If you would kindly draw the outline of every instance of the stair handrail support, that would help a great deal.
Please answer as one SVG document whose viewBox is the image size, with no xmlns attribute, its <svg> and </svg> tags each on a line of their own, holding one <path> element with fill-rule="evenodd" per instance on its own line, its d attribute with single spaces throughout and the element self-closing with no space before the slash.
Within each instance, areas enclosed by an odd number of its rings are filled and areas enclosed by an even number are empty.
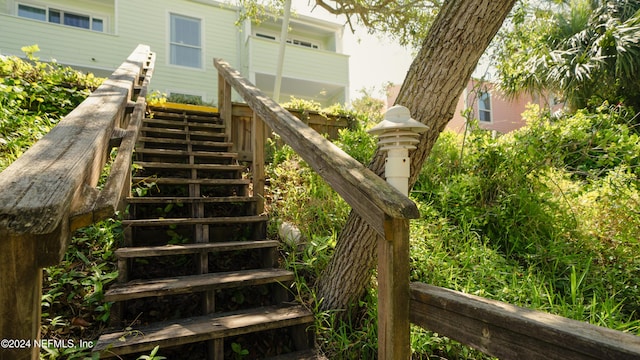
<svg viewBox="0 0 640 360">
<path fill-rule="evenodd" d="M 224 92 L 232 88 L 245 100 L 254 113 L 254 122 L 263 122 L 311 166 L 366 222 L 378 235 L 377 247 L 378 255 L 378 359 L 409 359 L 411 354 L 410 345 L 409 301 L 409 220 L 420 217 L 419 211 L 415 203 L 395 188 L 295 117 L 263 93 L 226 62 L 220 59 L 214 59 L 214 65 L 218 71 L 219 103 L 230 102 Z M 227 124 L 231 123 L 229 114 Z"/>
<path fill-rule="evenodd" d="M 110 77 L 77 107 L 57 124 L 54 128 L 0 174 L 0 334 L 3 339 L 12 339 L 29 346 L 2 349 L 2 358 L 35 359 L 39 358 L 39 347 L 33 342 L 40 339 L 40 326 L 42 279 L 42 268 L 57 264 L 62 260 L 74 230 L 114 215 L 115 211 L 130 188 L 131 153 L 128 149 L 136 140 L 137 134 L 146 105 L 145 96 L 154 65 L 155 56 L 147 45 L 140 44 Z M 112 170 L 102 190 L 95 189 L 113 147 L 118 147 L 119 151 L 112 165 Z"/>
</svg>

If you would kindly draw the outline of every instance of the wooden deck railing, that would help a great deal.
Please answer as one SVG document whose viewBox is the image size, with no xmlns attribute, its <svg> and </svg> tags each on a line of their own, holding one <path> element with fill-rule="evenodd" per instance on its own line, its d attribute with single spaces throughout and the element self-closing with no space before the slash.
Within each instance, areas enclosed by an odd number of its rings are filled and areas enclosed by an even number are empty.
<svg viewBox="0 0 640 360">
<path fill-rule="evenodd" d="M 253 111 L 253 127 L 254 153 L 253 170 L 254 188 L 260 197 L 264 184 L 264 153 L 258 149 L 264 149 L 265 123 L 300 155 L 379 235 L 378 246 L 378 269 L 379 359 L 408 359 L 410 355 L 409 326 L 409 219 L 420 217 L 415 204 L 378 176 L 292 115 L 263 93 L 222 60 L 216 59 L 214 63 L 219 75 L 219 100 L 220 112 L 223 119 L 231 119 L 231 87 L 239 94 Z"/>
<path fill-rule="evenodd" d="M 640 336 L 621 332 L 562 317 L 528 309 L 451 290 L 420 283 L 411 283 L 411 322 L 424 328 L 448 337 L 493 356 L 508 360 L 537 359 L 578 360 L 622 360 L 640 359 Z"/>
<path fill-rule="evenodd" d="M 253 148 L 252 137 L 252 120 L 253 112 L 245 103 L 232 103 L 232 120 L 233 126 L 231 132 L 231 137 L 230 142 L 233 143 L 233 151 L 238 153 L 240 160 L 247 161 L 251 161 Z M 349 124 L 349 118 L 345 116 L 335 116 L 331 115 L 327 116 L 314 111 L 306 111 L 286 109 L 293 115 L 315 130 L 329 139 L 334 140 L 338 138 L 340 129 L 348 128 Z"/>
<path fill-rule="evenodd" d="M 449 337 L 490 355 L 506 359 L 640 359 L 640 337 L 556 316 L 421 283 L 409 283 L 408 255 L 409 237 L 408 220 L 419 216 L 414 204 L 370 171 L 302 123 L 261 92 L 226 63 L 215 59 L 214 64 L 219 74 L 219 104 L 222 114 L 231 113 L 231 88 L 238 92 L 253 111 L 254 149 L 263 149 L 265 122 L 336 190 L 369 225 L 381 235 L 378 242 L 379 324 L 379 359 L 410 359 L 409 322 Z M 253 175 L 257 191 L 261 191 L 264 182 L 263 153 L 254 152 Z"/>
<path fill-rule="evenodd" d="M 145 95 L 153 70 L 155 57 L 147 45 L 139 45 L 127 59 L 107 80 L 45 136 L 0 174 L 0 333 L 2 338 L 33 342 L 39 338 L 42 277 L 42 268 L 60 263 L 74 230 L 114 215 L 130 188 L 131 156 L 146 106 Z M 0 349 L 3 359 L 38 359 L 39 348 L 34 346 L 15 347 L 11 349 Z M 119 148 L 108 178 L 102 190 L 95 189 L 112 147 Z"/>
</svg>

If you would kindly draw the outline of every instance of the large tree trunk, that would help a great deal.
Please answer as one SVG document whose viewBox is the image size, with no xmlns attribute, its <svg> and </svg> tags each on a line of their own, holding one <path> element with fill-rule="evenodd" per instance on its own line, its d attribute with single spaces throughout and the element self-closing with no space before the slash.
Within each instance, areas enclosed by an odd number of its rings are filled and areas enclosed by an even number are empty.
<svg viewBox="0 0 640 360">
<path fill-rule="evenodd" d="M 409 108 L 415 119 L 429 126 L 428 130 L 421 136 L 418 148 L 410 154 L 411 162 L 411 174 L 409 185 L 412 187 L 426 158 L 429 154 L 440 133 L 453 116 L 458 99 L 471 75 L 480 57 L 500 27 L 516 0 L 450 0 L 445 1 L 421 49 L 411 65 L 396 102 Z M 359 216 L 352 212 L 339 236 L 335 253 L 318 283 L 318 296 L 324 299 L 320 306 L 325 310 L 346 310 L 360 299 L 371 279 L 371 271 L 376 265 L 376 235 Z M 384 169 L 384 155 L 377 151 L 369 168 L 383 177 Z"/>
</svg>

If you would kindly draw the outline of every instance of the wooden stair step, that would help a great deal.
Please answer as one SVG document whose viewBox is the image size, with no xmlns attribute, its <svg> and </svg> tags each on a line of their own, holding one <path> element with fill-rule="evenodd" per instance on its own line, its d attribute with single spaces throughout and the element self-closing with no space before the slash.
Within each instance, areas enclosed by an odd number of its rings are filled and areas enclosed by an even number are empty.
<svg viewBox="0 0 640 360">
<path fill-rule="evenodd" d="M 216 122 L 190 121 L 192 118 L 188 116 L 180 116 L 182 117 L 170 118 L 159 118 L 155 117 L 151 118 L 146 118 L 142 121 L 145 127 L 149 124 L 158 125 L 181 126 L 192 125 L 199 128 L 223 129 L 226 127 Z"/>
<path fill-rule="evenodd" d="M 126 199 L 126 202 L 130 204 L 158 204 L 181 203 L 233 203 L 256 202 L 257 198 L 249 196 L 228 196 L 226 197 L 130 197 Z"/>
<path fill-rule="evenodd" d="M 203 218 L 177 218 L 155 219 L 145 219 L 123 220 L 122 224 L 126 226 L 153 226 L 176 225 L 191 225 L 202 224 L 206 225 L 225 224 L 242 224 L 264 222 L 268 220 L 267 216 L 255 215 L 253 216 L 223 217 Z"/>
<path fill-rule="evenodd" d="M 295 278 L 292 272 L 282 269 L 272 268 L 274 269 L 263 269 L 236 271 L 232 272 L 209 273 L 205 274 L 154 279 L 134 280 L 120 285 L 116 285 L 110 288 L 105 294 L 105 301 L 120 301 L 136 299 L 148 297 L 174 295 L 245 286 L 252 286 L 272 283 L 285 282 L 290 282 Z"/>
<path fill-rule="evenodd" d="M 187 111 L 175 111 L 159 110 L 152 108 L 151 111 L 153 114 L 153 118 L 167 118 L 171 119 L 178 118 L 180 119 L 185 118 L 204 121 L 214 121 L 216 120 L 220 121 L 219 112 L 211 112 Z"/>
<path fill-rule="evenodd" d="M 254 332 L 310 323 L 314 321 L 314 314 L 303 307 L 304 306 L 279 306 L 265 307 L 236 312 L 217 314 L 213 314 L 174 321 L 163 322 L 152 324 L 146 327 L 135 328 L 130 331 L 120 332 L 102 335 L 94 347 L 93 352 L 104 352 L 104 356 L 121 355 L 151 350 L 156 346 L 167 347 L 246 334 Z"/>
<path fill-rule="evenodd" d="M 205 157 L 228 158 L 235 158 L 239 155 L 237 153 L 229 152 L 218 152 L 196 151 L 177 150 L 157 149 L 139 148 L 134 152 L 141 154 L 159 155 L 168 156 L 198 156 Z"/>
<path fill-rule="evenodd" d="M 157 184 L 168 185 L 186 185 L 190 184 L 209 185 L 213 186 L 220 185 L 246 185 L 250 183 L 250 179 L 198 179 L 176 178 L 172 178 L 160 177 L 156 178 L 152 177 L 133 177 L 132 179 L 134 183 L 147 182 L 153 182 Z"/>
<path fill-rule="evenodd" d="M 176 163 L 154 162 L 135 161 L 134 163 L 144 168 L 151 169 L 189 169 L 206 170 L 229 171 L 242 171 L 247 167 L 240 165 L 233 165 L 211 164 L 186 164 Z"/>
<path fill-rule="evenodd" d="M 214 141 L 194 140 L 176 139 L 168 138 L 160 138 L 140 136 L 138 139 L 139 142 L 150 143 L 174 144 L 185 145 L 189 145 L 217 147 L 229 147 L 234 144 L 230 142 L 218 142 Z"/>
<path fill-rule="evenodd" d="M 175 135 L 181 135 L 200 136 L 219 137 L 223 137 L 226 135 L 222 132 L 202 131 L 196 131 L 192 130 L 188 131 L 183 129 L 163 128 L 155 127 L 150 127 L 142 126 L 140 131 L 148 133 L 168 134 Z M 222 127 L 218 129 L 223 129 Z"/>
<path fill-rule="evenodd" d="M 201 243 L 173 245 L 134 247 L 126 247 L 120 248 L 115 251 L 116 256 L 120 259 L 129 258 L 163 256 L 178 255 L 204 253 L 233 251 L 272 248 L 276 248 L 280 243 L 275 240 L 253 240 L 249 241 L 235 241 L 211 243 Z"/>
<path fill-rule="evenodd" d="M 192 127 L 196 127 L 202 129 L 224 129 L 226 126 L 219 124 L 215 123 L 197 122 L 189 122 L 189 118 L 185 118 L 179 119 L 182 121 L 169 120 L 152 118 L 154 119 L 146 118 L 143 121 L 143 127 L 151 127 L 147 125 L 163 125 L 175 127 L 183 127 L 187 126 Z M 153 127 L 154 129 L 157 127 Z"/>
</svg>

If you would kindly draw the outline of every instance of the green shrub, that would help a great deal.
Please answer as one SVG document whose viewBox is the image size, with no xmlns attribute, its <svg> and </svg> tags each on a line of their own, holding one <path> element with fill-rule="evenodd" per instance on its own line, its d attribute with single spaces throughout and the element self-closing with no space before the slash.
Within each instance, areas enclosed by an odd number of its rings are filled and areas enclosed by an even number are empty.
<svg viewBox="0 0 640 360">
<path fill-rule="evenodd" d="M 458 158 L 454 147 L 457 143 L 450 134 L 440 138 L 420 177 L 414 196 L 427 206 L 430 221 L 478 234 L 473 249 L 488 246 L 517 267 L 520 273 L 532 274 L 541 279 L 525 298 L 523 305 L 538 307 L 566 316 L 626 330 L 638 329 L 637 303 L 640 295 L 632 278 L 637 275 L 638 233 L 640 226 L 638 214 L 638 163 L 640 156 L 638 137 L 623 110 L 603 108 L 595 113 L 578 112 L 575 116 L 557 121 L 530 112 L 530 126 L 495 139 L 479 130 L 472 133 Z M 458 254 L 469 253 L 470 245 L 459 241 L 460 236 L 443 236 L 438 230 L 439 238 L 446 243 L 452 241 L 459 246 Z M 539 300 L 543 293 L 547 304 Z M 502 301 L 505 296 L 495 296 Z M 474 283 L 482 283 L 475 277 Z M 441 170 L 448 165 L 450 170 Z"/>
<path fill-rule="evenodd" d="M 604 107 L 595 113 L 580 112 L 567 119 L 550 119 L 532 109 L 528 114 L 529 127 L 495 138 L 488 132 L 477 130 L 468 135 L 464 145 L 458 135 L 446 132 L 441 135 L 419 175 L 411 196 L 418 202 L 422 217 L 411 224 L 411 279 L 465 292 L 633 333 L 640 334 L 640 293 L 637 282 L 640 270 L 640 214 L 637 210 L 640 204 L 638 165 L 640 155 L 638 136 L 625 109 Z M 300 250 L 285 249 L 288 266 L 298 270 L 306 279 L 305 288 L 313 294 L 313 279 L 319 275 L 332 253 L 337 233 L 348 210 L 336 212 L 336 193 L 317 190 L 321 181 L 289 148 L 276 151 L 271 169 L 279 216 L 298 224 L 312 241 Z M 373 282 L 369 294 L 359 305 L 361 310 L 359 318 L 328 327 L 333 322 L 331 313 L 318 314 L 317 326 L 323 347 L 333 358 L 349 359 L 376 353 L 375 286 Z M 422 329 L 412 328 L 413 358 L 483 359 L 488 357 L 448 339 Z M 336 143 L 365 164 L 375 149 L 363 127 L 344 131 Z M 312 295 L 306 301 L 313 303 L 321 300 Z"/>
<path fill-rule="evenodd" d="M 87 97 L 102 81 L 91 74 L 83 74 L 70 68 L 54 63 L 48 63 L 40 62 L 33 54 L 38 51 L 37 45 L 23 48 L 29 60 L 24 60 L 17 57 L 0 57 L 0 171 L 4 169 L 34 143 L 43 136 L 65 116 Z"/>
</svg>

